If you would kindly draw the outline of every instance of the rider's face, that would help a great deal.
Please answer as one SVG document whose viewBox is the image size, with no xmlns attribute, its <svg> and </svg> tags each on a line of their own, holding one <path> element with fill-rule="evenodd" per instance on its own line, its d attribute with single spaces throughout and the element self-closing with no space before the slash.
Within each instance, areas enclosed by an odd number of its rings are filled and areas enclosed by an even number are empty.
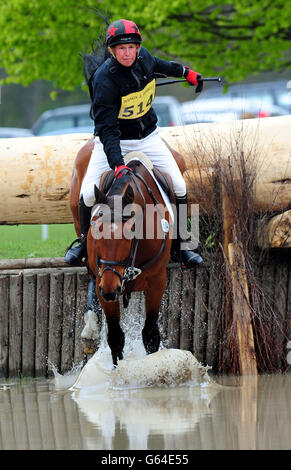
<svg viewBox="0 0 291 470">
<path fill-rule="evenodd" d="M 123 65 L 128 67 L 132 65 L 136 59 L 137 54 L 139 47 L 137 44 L 131 43 L 127 43 L 129 44 L 124 44 L 116 45 L 116 46 L 112 48 L 116 59 L 119 63 Z"/>
</svg>

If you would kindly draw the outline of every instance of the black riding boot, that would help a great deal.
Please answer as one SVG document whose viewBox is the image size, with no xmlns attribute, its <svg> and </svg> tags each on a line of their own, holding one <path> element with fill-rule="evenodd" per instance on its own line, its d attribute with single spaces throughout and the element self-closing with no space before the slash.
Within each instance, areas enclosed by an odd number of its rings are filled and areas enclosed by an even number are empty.
<svg viewBox="0 0 291 470">
<path fill-rule="evenodd" d="M 176 197 L 177 219 L 177 240 L 173 241 L 174 245 L 173 246 L 175 251 L 178 258 L 181 263 L 183 269 L 191 268 L 204 262 L 200 255 L 189 249 L 181 249 L 181 244 L 184 243 L 190 242 L 190 239 L 186 240 L 182 238 L 181 234 L 179 232 L 179 223 L 181 212 L 181 206 L 184 205 L 188 206 L 187 194 L 183 197 Z"/>
<path fill-rule="evenodd" d="M 64 258 L 65 262 L 72 266 L 76 266 L 80 265 L 83 259 L 87 257 L 86 240 L 87 234 L 90 227 L 91 211 L 93 207 L 87 207 L 84 202 L 83 196 L 80 197 L 78 211 L 79 209 L 79 218 L 81 234 L 80 238 L 76 239 L 72 243 L 68 248 Z M 79 242 L 74 246 L 73 248 L 73 244 L 77 242 Z"/>
</svg>

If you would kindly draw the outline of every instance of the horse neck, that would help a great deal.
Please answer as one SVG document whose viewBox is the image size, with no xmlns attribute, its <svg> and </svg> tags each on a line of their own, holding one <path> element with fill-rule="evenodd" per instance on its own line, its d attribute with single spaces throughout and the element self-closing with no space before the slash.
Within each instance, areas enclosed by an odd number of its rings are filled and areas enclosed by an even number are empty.
<svg viewBox="0 0 291 470">
<path fill-rule="evenodd" d="M 147 188 L 153 189 L 154 183 L 154 179 L 146 169 L 145 167 L 141 166 L 137 168 L 137 174 L 135 178 L 135 184 L 139 189 L 142 194 L 143 202 L 147 204 L 153 202 L 148 189 Z M 140 191 L 137 190 L 133 187 L 135 194 Z M 137 199 L 135 202 L 138 203 Z M 135 200 L 136 198 L 138 196 L 135 196 Z M 141 178 L 138 177 L 140 176 Z"/>
</svg>

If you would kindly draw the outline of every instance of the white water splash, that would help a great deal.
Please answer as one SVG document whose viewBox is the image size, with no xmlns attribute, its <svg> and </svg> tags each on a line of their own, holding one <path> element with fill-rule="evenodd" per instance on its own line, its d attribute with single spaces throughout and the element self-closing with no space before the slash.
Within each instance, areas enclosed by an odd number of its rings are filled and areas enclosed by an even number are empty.
<svg viewBox="0 0 291 470">
<path fill-rule="evenodd" d="M 141 332 L 144 325 L 144 316 L 141 312 L 143 299 L 142 294 L 136 294 L 131 300 L 132 307 L 130 315 L 121 308 L 121 326 L 125 335 L 124 360 L 120 361 L 115 369 L 113 368 L 111 352 L 107 342 L 107 327 L 103 317 L 102 327 L 100 335 L 100 346 L 98 350 L 83 368 L 80 364 L 64 375 L 59 374 L 51 363 L 51 368 L 53 372 L 56 390 L 70 389 L 72 391 L 78 390 L 85 394 L 89 394 L 100 391 L 121 389 L 125 390 L 149 387 L 173 387 L 183 385 L 193 386 L 199 384 L 208 382 L 209 378 L 207 373 L 208 367 L 203 367 L 196 359 L 191 352 L 177 349 L 167 349 L 161 344 L 160 349 L 157 353 L 146 355 Z"/>
<path fill-rule="evenodd" d="M 164 435 L 165 443 L 168 435 L 171 443 L 171 436 L 183 433 L 196 426 L 203 416 L 209 414 L 211 400 L 220 391 L 209 383 L 205 375 L 200 375 L 199 369 L 194 360 L 194 376 L 198 373 L 197 377 L 185 383 L 181 374 L 178 380 L 177 370 L 173 364 L 180 365 L 186 351 L 174 350 L 163 350 L 141 359 L 132 359 L 121 361 L 118 367 L 114 370 L 106 368 L 104 358 L 96 354 L 83 369 L 75 384 L 71 387 L 72 397 L 88 421 L 101 431 L 105 448 L 110 449 L 114 448 L 113 440 L 116 432 L 116 428 L 120 428 L 120 432 L 126 433 L 129 443 L 129 449 L 147 449 L 150 434 Z M 176 358 L 167 366 L 167 374 L 162 376 L 162 381 L 169 380 L 171 385 L 153 383 L 160 377 L 159 369 L 163 361 L 162 357 L 171 356 Z M 155 369 L 144 367 L 144 360 L 152 361 L 151 356 L 155 356 L 159 368 Z M 118 378 L 118 387 L 112 385 L 116 373 Z M 129 367 L 134 364 L 134 368 Z M 204 386 L 207 382 L 209 386 Z"/>
<path fill-rule="evenodd" d="M 62 374 L 58 373 L 57 369 L 54 364 L 50 361 L 48 361 L 48 366 L 54 376 L 54 387 L 56 391 L 64 390 L 68 390 L 76 381 L 78 377 L 79 376 L 83 366 L 83 363 L 77 364 L 79 365 L 74 365 L 71 370 L 70 370 L 66 373 L 62 375 Z"/>
<path fill-rule="evenodd" d="M 121 361 L 111 375 L 111 388 L 116 389 L 155 387 L 171 387 L 183 385 L 190 385 L 188 386 L 198 385 L 202 382 L 207 380 L 207 368 L 202 366 L 196 359 L 191 352 L 177 349 L 165 349 L 138 359 L 128 359 Z"/>
<path fill-rule="evenodd" d="M 78 373 L 77 369 L 63 376 L 55 372 L 55 383 L 59 390 L 68 386 L 67 390 L 89 422 L 99 429 L 103 437 L 102 444 L 106 449 L 114 449 L 114 439 L 116 428 L 120 427 L 120 433 L 126 433 L 130 449 L 147 449 L 149 436 L 153 434 L 165 435 L 165 446 L 168 435 L 171 442 L 171 436 L 182 433 L 196 425 L 204 414 L 208 413 L 211 400 L 219 391 L 213 387 L 207 373 L 208 368 L 200 365 L 191 352 L 175 349 L 167 349 L 162 345 L 157 353 L 146 355 L 142 340 L 141 330 L 144 324 L 144 317 L 141 311 L 142 295 L 135 295 L 130 302 L 134 304 L 130 314 L 121 312 L 121 326 L 125 334 L 124 360 L 119 361 L 117 368 L 113 368 L 111 353 L 107 343 L 107 330 L 104 320 L 101 332 L 100 348 Z M 88 442 L 86 446 L 94 448 L 96 444 Z"/>
</svg>

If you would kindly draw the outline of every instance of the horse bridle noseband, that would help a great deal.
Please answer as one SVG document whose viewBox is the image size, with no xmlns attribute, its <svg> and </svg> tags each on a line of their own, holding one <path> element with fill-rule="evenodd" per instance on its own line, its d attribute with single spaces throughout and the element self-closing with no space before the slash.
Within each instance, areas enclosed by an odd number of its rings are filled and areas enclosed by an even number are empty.
<svg viewBox="0 0 291 470">
<path fill-rule="evenodd" d="M 138 244 L 138 240 L 135 238 L 133 238 L 130 249 L 130 254 L 125 260 L 121 261 L 109 260 L 105 260 L 99 257 L 97 258 L 98 276 L 101 281 L 103 275 L 107 270 L 111 271 L 119 277 L 121 284 L 121 291 L 123 292 L 126 281 L 132 281 L 143 271 L 139 268 L 134 267 L 136 256 Z M 119 271 L 113 266 L 125 266 L 124 273 L 122 277 Z M 101 272 L 99 263 L 105 265 L 105 267 Z M 130 262 L 131 257 L 132 259 L 131 265 Z"/>
<path fill-rule="evenodd" d="M 134 266 L 136 258 L 139 241 L 140 240 L 134 237 L 131 244 L 129 256 L 122 261 L 110 260 L 105 260 L 97 256 L 98 277 L 101 280 L 104 273 L 109 270 L 111 271 L 119 277 L 121 284 L 121 293 L 123 293 L 125 287 L 125 283 L 129 281 L 134 281 L 137 277 L 140 274 L 154 264 L 163 252 L 165 248 L 168 232 L 168 228 L 164 228 L 162 223 L 162 225 L 164 236 L 161 246 L 155 257 L 144 263 L 138 268 Z M 144 214 L 144 207 L 146 203 L 144 196 L 140 188 L 138 177 L 143 182 L 161 217 L 162 221 L 166 221 L 162 217 L 162 215 L 158 207 L 158 202 L 153 193 L 142 176 L 132 172 L 130 174 L 144 203 L 143 210 L 143 216 Z M 123 277 L 114 266 L 125 266 Z M 105 265 L 105 267 L 101 272 L 100 265 L 101 264 Z"/>
</svg>

